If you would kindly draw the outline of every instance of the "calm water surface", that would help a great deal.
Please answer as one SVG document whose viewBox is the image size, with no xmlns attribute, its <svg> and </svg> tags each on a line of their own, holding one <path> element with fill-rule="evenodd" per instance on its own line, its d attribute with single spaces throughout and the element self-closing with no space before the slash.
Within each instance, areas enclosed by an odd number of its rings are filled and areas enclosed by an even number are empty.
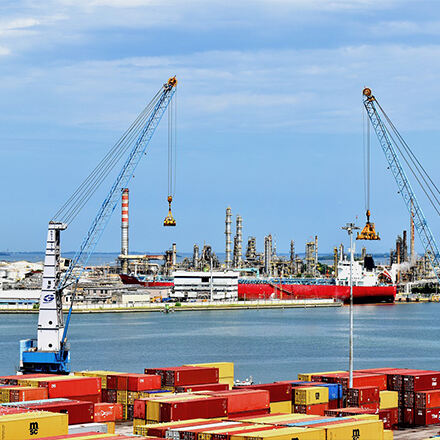
<svg viewBox="0 0 440 440">
<path fill-rule="evenodd" d="M 296 378 L 297 372 L 348 369 L 348 306 L 336 309 L 317 308 L 303 309 L 181 312 L 168 315 L 158 313 L 84 314 L 73 315 L 69 333 L 73 369 L 101 369 L 134 372 L 141 372 L 146 367 L 171 366 L 194 362 L 235 361 L 236 377 L 244 378 L 250 375 L 257 381 L 270 381 Z M 440 369 L 440 303 L 376 306 L 355 306 L 355 369 L 380 366 L 409 367 L 431 369 Z M 0 375 L 13 374 L 18 363 L 18 340 L 36 336 L 37 315 L 2 315 L 0 317 Z"/>
</svg>

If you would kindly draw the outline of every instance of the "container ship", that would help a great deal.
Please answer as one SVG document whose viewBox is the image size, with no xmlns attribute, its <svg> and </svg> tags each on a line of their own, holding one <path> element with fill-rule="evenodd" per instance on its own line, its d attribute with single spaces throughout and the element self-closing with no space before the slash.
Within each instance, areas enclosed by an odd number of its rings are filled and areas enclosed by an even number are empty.
<svg viewBox="0 0 440 440">
<path fill-rule="evenodd" d="M 269 278 L 255 277 L 238 278 L 238 296 L 239 300 L 308 299 L 336 299 L 347 303 L 350 299 L 349 271 L 350 262 L 344 259 L 338 263 L 338 276 L 334 278 L 293 278 L 273 277 Z M 354 261 L 352 268 L 353 292 L 353 302 L 358 303 L 393 303 L 396 295 L 396 286 L 391 283 L 391 276 L 386 270 L 378 271 L 369 265 Z M 138 284 L 148 287 L 174 287 L 174 278 L 139 276 L 120 274 L 121 279 L 124 284 Z"/>
</svg>

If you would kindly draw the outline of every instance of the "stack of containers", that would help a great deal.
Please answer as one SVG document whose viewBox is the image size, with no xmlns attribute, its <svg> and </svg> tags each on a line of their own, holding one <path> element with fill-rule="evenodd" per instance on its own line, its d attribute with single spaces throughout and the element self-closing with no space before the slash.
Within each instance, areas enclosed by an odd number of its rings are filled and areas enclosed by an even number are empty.
<svg viewBox="0 0 440 440">
<path fill-rule="evenodd" d="M 292 412 L 292 385 L 288 382 L 273 382 L 275 383 L 260 384 L 245 386 L 237 386 L 233 389 L 241 389 L 248 390 L 253 389 L 266 390 L 269 392 L 270 408 L 270 413 L 283 413 L 288 414 Z"/>
<path fill-rule="evenodd" d="M 430 407 L 426 407 L 426 399 L 421 396 L 426 396 L 425 392 L 440 390 L 440 372 L 432 371 L 420 371 L 403 375 L 402 379 L 404 407 L 403 422 L 405 426 L 420 426 L 438 424 L 440 415 L 440 406 L 433 407 L 438 401 L 430 399 Z M 416 406 L 416 395 L 418 398 L 418 406 Z"/>
<path fill-rule="evenodd" d="M 213 363 L 208 363 L 188 364 L 188 366 L 203 367 L 217 368 L 219 372 L 219 377 L 218 382 L 222 384 L 227 384 L 231 390 L 234 385 L 234 362 L 215 362 Z"/>
<path fill-rule="evenodd" d="M 378 387 L 374 386 L 362 386 L 364 387 L 350 388 L 347 391 L 346 407 L 357 407 L 367 409 L 371 409 L 378 410 L 380 403 L 380 391 Z"/>
<path fill-rule="evenodd" d="M 159 375 L 126 373 L 118 373 L 108 375 L 106 384 L 107 388 L 106 396 L 109 403 L 120 403 L 122 406 L 122 416 L 123 420 L 132 420 L 133 416 L 134 404 L 136 399 L 148 396 L 153 392 L 160 392 L 161 384 L 161 378 Z"/>
<path fill-rule="evenodd" d="M 292 383 L 293 392 L 292 394 L 294 398 L 294 389 L 301 387 L 314 387 L 318 386 L 322 387 L 323 386 L 329 388 L 328 407 L 329 409 L 333 409 L 338 408 L 342 405 L 342 400 L 343 396 L 342 391 L 342 385 L 338 383 L 330 383 L 311 381 L 296 381 Z M 300 376 L 305 376 L 304 374 Z"/>
<path fill-rule="evenodd" d="M 212 384 L 219 383 L 219 369 L 211 367 L 189 366 L 183 366 L 179 367 L 159 368 L 145 368 L 145 374 L 156 375 L 160 375 L 161 379 L 161 385 L 163 389 L 166 389 L 174 392 L 177 387 L 193 385 Z"/>
<path fill-rule="evenodd" d="M 120 374 L 125 374 L 127 373 L 123 373 L 111 371 L 106 371 L 98 370 L 90 371 L 86 371 L 73 372 L 75 376 L 92 377 L 97 377 L 101 379 L 101 398 L 102 402 L 108 402 L 107 388 L 107 376 L 109 375 Z"/>
<path fill-rule="evenodd" d="M 323 416 L 325 411 L 328 409 L 329 397 L 329 388 L 324 386 L 320 387 L 320 386 L 313 387 L 309 386 L 303 387 L 294 387 L 294 413 L 298 413 Z"/>
<path fill-rule="evenodd" d="M 396 429 L 398 426 L 398 399 L 399 399 L 397 391 L 392 391 L 386 390 L 384 391 L 380 391 L 379 395 L 380 399 L 379 406 L 379 417 L 384 423 L 384 427 L 387 429 Z"/>
</svg>

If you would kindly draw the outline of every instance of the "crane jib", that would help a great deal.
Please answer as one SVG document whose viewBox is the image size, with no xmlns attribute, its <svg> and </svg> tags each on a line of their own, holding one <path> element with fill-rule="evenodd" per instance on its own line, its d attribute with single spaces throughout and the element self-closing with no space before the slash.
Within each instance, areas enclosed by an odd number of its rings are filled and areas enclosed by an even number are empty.
<svg viewBox="0 0 440 440">
<path fill-rule="evenodd" d="M 391 171 L 410 215 L 414 221 L 414 225 L 417 231 L 436 278 L 440 283 L 440 254 L 436 242 L 423 212 L 399 159 L 396 151 L 393 145 L 392 138 L 389 134 L 384 122 L 383 122 L 377 109 L 375 103 L 377 103 L 379 109 L 383 112 L 375 97 L 371 95 L 370 89 L 364 89 L 364 105 L 371 123 L 374 129 Z"/>
</svg>

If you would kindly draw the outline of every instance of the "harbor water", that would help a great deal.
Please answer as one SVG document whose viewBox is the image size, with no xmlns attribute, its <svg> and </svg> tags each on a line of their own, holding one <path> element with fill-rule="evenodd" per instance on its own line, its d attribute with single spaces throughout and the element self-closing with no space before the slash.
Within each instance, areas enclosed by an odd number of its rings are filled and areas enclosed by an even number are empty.
<svg viewBox="0 0 440 440">
<path fill-rule="evenodd" d="M 102 313 L 73 315 L 69 332 L 71 346 L 72 370 L 100 369 L 140 373 L 145 367 L 172 366 L 196 362 L 235 361 L 236 377 L 243 379 L 251 374 L 256 382 L 295 379 L 298 372 L 338 370 L 348 368 L 348 307 L 328 308 L 245 310 L 162 313 Z M 387 366 L 432 369 L 440 369 L 440 319 L 440 303 L 424 304 L 372 305 L 355 307 L 355 368 L 383 367 Z M 18 364 L 19 340 L 36 336 L 38 314 L 1 314 L 0 319 L 0 375 L 13 374 Z"/>
</svg>

